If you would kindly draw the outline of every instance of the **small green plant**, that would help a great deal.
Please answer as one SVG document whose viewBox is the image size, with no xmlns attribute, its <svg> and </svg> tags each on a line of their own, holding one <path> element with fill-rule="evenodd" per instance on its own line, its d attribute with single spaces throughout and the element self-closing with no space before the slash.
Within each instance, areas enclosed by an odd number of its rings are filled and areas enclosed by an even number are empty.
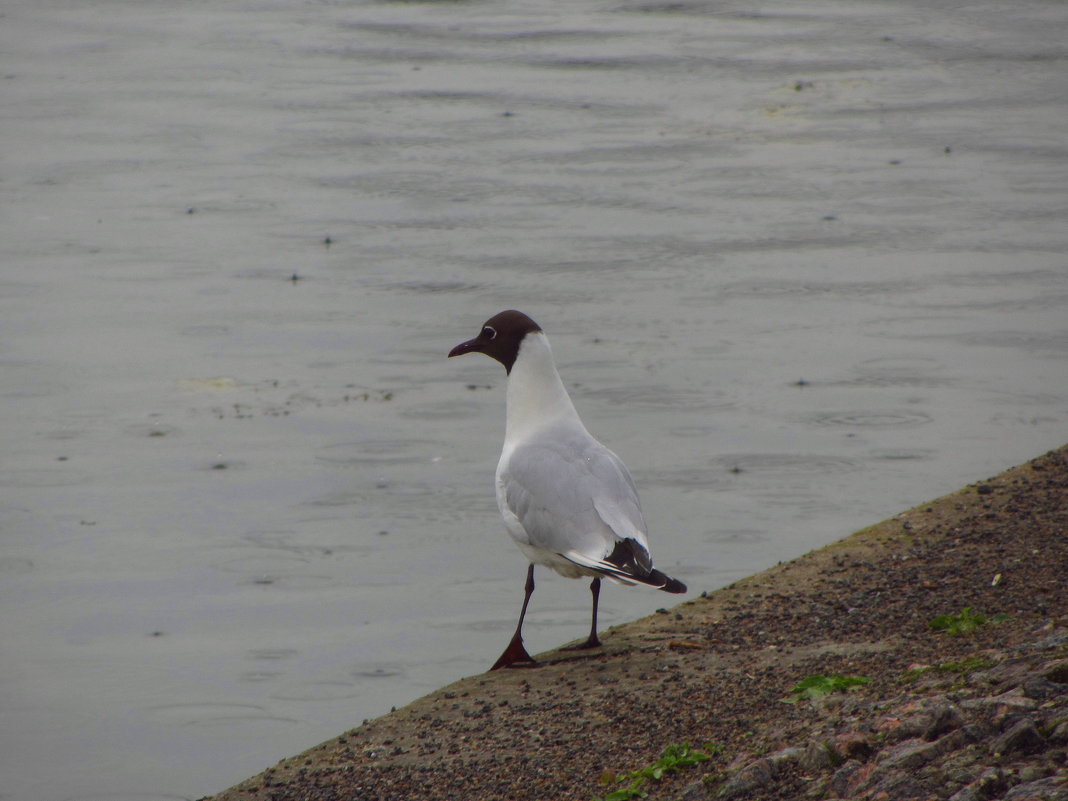
<svg viewBox="0 0 1068 801">
<path fill-rule="evenodd" d="M 598 801 L 629 801 L 636 798 L 644 798 L 647 794 L 641 789 L 648 779 L 660 781 L 665 774 L 707 761 L 723 749 L 712 743 L 706 743 L 703 750 L 693 748 L 688 744 L 673 744 L 665 748 L 659 760 L 637 771 L 618 776 L 608 771 L 599 779 L 604 784 L 618 784 L 630 781 L 629 785 L 609 793 Z"/>
<path fill-rule="evenodd" d="M 631 799 L 640 798 L 647 796 L 640 788 L 645 779 L 635 779 L 629 787 L 614 791 L 603 797 L 602 801 L 631 801 Z"/>
<path fill-rule="evenodd" d="M 1008 614 L 1000 613 L 990 618 L 969 606 L 962 609 L 961 613 L 955 615 L 951 614 L 938 616 L 928 622 L 931 629 L 953 636 L 971 633 L 988 624 L 997 624 L 1012 619 Z"/>
<path fill-rule="evenodd" d="M 980 655 L 974 655 L 956 662 L 948 662 L 937 665 L 935 669 L 944 673 L 967 673 L 991 667 L 997 663 L 993 660 Z"/>
<path fill-rule="evenodd" d="M 994 666 L 997 662 L 980 655 L 974 655 L 955 662 L 948 662 L 931 665 L 925 665 L 907 670 L 901 680 L 908 682 L 915 681 L 928 674 L 966 674 Z"/>
<path fill-rule="evenodd" d="M 806 677 L 793 688 L 790 695 L 782 699 L 786 703 L 795 704 L 802 700 L 815 700 L 832 693 L 847 691 L 853 687 L 869 683 L 870 679 L 866 677 L 816 674 Z"/>
</svg>

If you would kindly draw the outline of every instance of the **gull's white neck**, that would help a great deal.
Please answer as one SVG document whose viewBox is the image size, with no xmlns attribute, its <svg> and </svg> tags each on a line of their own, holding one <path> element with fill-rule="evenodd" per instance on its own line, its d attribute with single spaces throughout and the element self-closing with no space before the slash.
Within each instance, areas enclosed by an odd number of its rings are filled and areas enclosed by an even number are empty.
<svg viewBox="0 0 1068 801">
<path fill-rule="evenodd" d="M 557 371 L 547 337 L 541 332 L 531 332 L 524 337 L 508 378 L 507 394 L 505 446 L 514 445 L 538 429 L 550 424 L 570 420 L 581 427 L 581 421 Z"/>
</svg>

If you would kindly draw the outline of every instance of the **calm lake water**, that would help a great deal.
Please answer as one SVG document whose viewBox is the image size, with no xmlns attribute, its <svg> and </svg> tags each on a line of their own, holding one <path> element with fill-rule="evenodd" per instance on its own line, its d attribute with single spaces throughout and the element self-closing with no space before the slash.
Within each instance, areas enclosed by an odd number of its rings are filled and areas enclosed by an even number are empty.
<svg viewBox="0 0 1068 801">
<path fill-rule="evenodd" d="M 504 370 L 484 357 L 446 361 L 445 353 L 501 308 L 520 307 L 544 326 L 586 425 L 628 462 L 642 493 L 657 564 L 698 592 L 713 589 L 1034 456 L 1068 440 L 1068 6 L 1060 0 L 959 5 L 941 0 L 597 2 L 174 2 L 7 0 L 0 12 L 3 145 L 0 166 L 0 605 L 0 797 L 7 801 L 155 801 L 211 794 L 319 741 L 493 663 L 518 615 L 525 564 L 498 522 L 491 481 L 503 432 Z M 526 630 L 532 653 L 586 634 L 586 584 L 540 574 Z M 678 600 L 658 593 L 610 585 L 602 595 L 602 623 L 618 624 Z"/>
</svg>

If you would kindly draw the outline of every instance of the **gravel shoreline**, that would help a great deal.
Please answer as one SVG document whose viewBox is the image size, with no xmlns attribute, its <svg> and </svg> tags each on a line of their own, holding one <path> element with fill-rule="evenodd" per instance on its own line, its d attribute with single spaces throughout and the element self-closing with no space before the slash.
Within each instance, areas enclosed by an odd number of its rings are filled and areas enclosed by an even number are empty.
<svg viewBox="0 0 1068 801">
<path fill-rule="evenodd" d="M 1068 800 L 1068 445 L 1025 464 L 894 517 L 824 548 L 647 618 L 608 630 L 600 651 L 542 654 L 542 667 L 471 676 L 300 754 L 214 797 L 214 801 L 505 799 L 590 799 L 608 796 L 659 799 L 953 799 Z M 812 675 L 862 677 L 868 682 L 817 698 L 784 702 L 799 682 Z M 689 744 L 710 758 L 653 776 L 633 774 L 658 761 L 667 746 Z M 931 627 L 941 615 L 971 630 L 955 634 Z"/>
</svg>

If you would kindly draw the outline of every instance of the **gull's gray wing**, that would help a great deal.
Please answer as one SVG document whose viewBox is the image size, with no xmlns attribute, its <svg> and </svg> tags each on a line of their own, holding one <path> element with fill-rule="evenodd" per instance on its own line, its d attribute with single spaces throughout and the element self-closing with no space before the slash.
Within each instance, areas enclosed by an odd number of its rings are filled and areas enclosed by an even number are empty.
<svg viewBox="0 0 1068 801">
<path fill-rule="evenodd" d="M 614 453 L 591 437 L 584 429 L 563 425 L 548 429 L 515 448 L 499 473 L 499 500 L 504 514 L 514 516 L 530 545 L 586 563 L 601 563 L 612 553 L 621 540 L 631 539 L 641 546 L 642 562 L 648 562 L 645 525 L 634 483 L 624 464 Z"/>
</svg>

